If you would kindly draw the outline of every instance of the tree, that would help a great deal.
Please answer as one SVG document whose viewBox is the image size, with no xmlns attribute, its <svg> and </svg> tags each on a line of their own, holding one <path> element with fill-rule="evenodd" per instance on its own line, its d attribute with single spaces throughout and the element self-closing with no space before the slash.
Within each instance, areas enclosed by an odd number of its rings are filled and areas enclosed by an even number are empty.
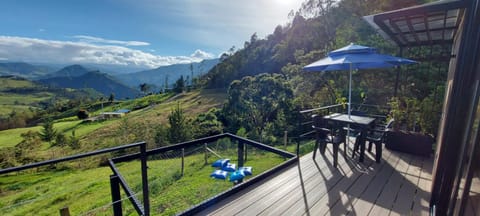
<svg viewBox="0 0 480 216">
<path fill-rule="evenodd" d="M 54 139 L 57 133 L 57 132 L 54 128 L 54 124 L 52 120 L 51 119 L 48 119 L 43 123 L 42 127 L 43 127 L 40 133 L 40 137 L 45 141 L 50 142 Z"/>
<path fill-rule="evenodd" d="M 150 89 L 150 85 L 147 84 L 147 83 L 143 83 L 139 85 L 140 90 L 145 94 L 147 94 L 147 93 Z"/>
<path fill-rule="evenodd" d="M 219 110 L 215 108 L 211 108 L 207 113 L 202 113 L 198 115 L 195 119 L 192 124 L 193 128 L 193 133 L 194 138 L 198 138 L 215 135 L 220 134 L 223 132 L 223 127 L 222 123 L 218 120 L 217 115 L 219 115 Z"/>
<path fill-rule="evenodd" d="M 293 121 L 292 112 L 293 90 L 287 82 L 281 75 L 275 74 L 261 74 L 254 77 L 245 77 L 241 80 L 232 82 L 228 91 L 227 102 L 222 110 L 224 125 L 228 125 L 228 131 L 234 133 L 238 131 L 241 127 L 245 128 L 250 137 L 255 138 L 261 138 L 266 136 L 275 135 L 281 136 L 286 128 L 287 129 L 288 122 Z M 265 135 L 265 130 L 270 128 L 270 132 Z"/>
<path fill-rule="evenodd" d="M 87 119 L 89 116 L 89 114 L 87 110 L 81 109 L 77 112 L 77 115 L 78 119 L 83 120 L 83 119 Z"/>
<path fill-rule="evenodd" d="M 167 130 L 167 136 L 170 143 L 177 143 L 186 141 L 190 139 L 191 137 L 191 129 L 189 126 L 187 119 L 183 110 L 181 109 L 180 104 L 177 104 L 176 108 L 172 110 L 169 116 L 168 115 L 168 119 L 170 126 Z"/>
<path fill-rule="evenodd" d="M 180 93 L 184 91 L 185 87 L 185 81 L 183 75 L 181 75 L 179 79 L 178 79 L 174 85 L 173 91 L 176 93 Z"/>
<path fill-rule="evenodd" d="M 70 137 L 69 136 L 68 145 L 73 149 L 78 149 L 80 146 L 80 139 L 76 137 L 75 132 L 75 130 L 73 130 Z"/>
<path fill-rule="evenodd" d="M 113 103 L 115 99 L 115 94 L 113 93 L 111 93 L 108 100 L 110 103 Z"/>
</svg>

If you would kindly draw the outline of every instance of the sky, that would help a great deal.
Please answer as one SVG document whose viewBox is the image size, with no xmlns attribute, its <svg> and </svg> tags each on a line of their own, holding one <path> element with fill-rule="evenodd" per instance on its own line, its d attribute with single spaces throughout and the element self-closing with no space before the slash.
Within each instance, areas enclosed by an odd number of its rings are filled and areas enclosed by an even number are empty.
<svg viewBox="0 0 480 216">
<path fill-rule="evenodd" d="M 0 11 L 0 61 L 19 61 L 37 63 L 69 64 L 76 63 L 107 64 L 130 67 L 154 68 L 160 66 L 181 63 L 197 62 L 206 59 L 216 58 L 233 46 L 241 48 L 254 32 L 260 39 L 272 33 L 276 25 L 285 25 L 288 21 L 288 13 L 292 10 L 297 11 L 303 0 L 55 0 L 2 0 Z"/>
</svg>

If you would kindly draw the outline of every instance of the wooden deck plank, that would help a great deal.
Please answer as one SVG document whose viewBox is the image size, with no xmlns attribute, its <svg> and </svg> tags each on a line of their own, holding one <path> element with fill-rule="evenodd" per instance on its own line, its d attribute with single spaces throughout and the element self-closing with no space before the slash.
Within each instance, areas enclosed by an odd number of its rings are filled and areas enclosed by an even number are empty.
<svg viewBox="0 0 480 216">
<path fill-rule="evenodd" d="M 393 160 L 389 161 L 388 162 L 390 166 L 394 167 L 396 171 L 391 175 L 387 183 L 383 188 L 374 206 L 369 213 L 369 215 L 388 215 L 392 206 L 402 180 L 402 176 L 398 172 L 404 172 L 408 169 L 408 164 L 405 164 L 405 160 L 410 160 L 411 156 L 403 153 L 394 152 L 394 153 L 398 159 L 393 162 Z"/>
<path fill-rule="evenodd" d="M 368 210 L 364 212 L 357 212 L 354 206 L 364 192 L 374 180 L 377 175 L 381 174 L 383 167 L 385 167 L 386 163 L 382 163 L 378 164 L 374 162 L 371 167 L 366 172 L 362 173 L 355 183 L 342 192 L 342 195 L 338 201 L 330 210 L 329 215 L 345 215 L 351 213 L 355 215 L 368 215 Z"/>
<path fill-rule="evenodd" d="M 413 204 L 412 215 L 417 215 L 421 216 L 425 215 L 425 216 L 429 215 L 429 208 L 430 196 L 432 172 L 433 166 L 432 159 L 430 158 L 424 158 L 420 175 L 416 190 L 417 190 L 416 196 Z"/>
<path fill-rule="evenodd" d="M 394 216 L 405 215 L 410 215 L 412 207 L 415 196 L 417 186 L 419 178 L 421 172 L 421 168 L 422 158 L 417 156 L 414 157 L 405 173 L 401 173 L 404 179 L 396 199 L 391 210 L 390 215 Z"/>
<path fill-rule="evenodd" d="M 290 166 L 282 172 L 259 182 L 232 196 L 227 198 L 197 214 L 200 215 L 343 215 L 347 214 L 360 215 L 388 215 L 393 207 L 392 214 L 404 214 L 401 210 L 395 209 L 401 206 L 410 206 L 404 208 L 409 209 L 413 206 L 411 215 L 424 215 L 428 210 L 428 206 L 431 182 L 431 168 L 433 163 L 431 158 L 417 158 L 411 155 L 392 151 L 385 149 L 382 163 L 376 164 L 371 154 L 367 154 L 363 164 L 357 162 L 358 158 L 353 160 L 349 157 L 339 156 L 338 170 L 333 168 L 331 148 L 329 147 L 324 159 L 319 153 L 314 161 L 312 157 L 312 153 L 302 156 L 298 164 Z M 409 196 L 402 194 L 407 187 Z M 407 199 L 403 197 L 410 197 L 413 192 L 413 198 Z"/>
<path fill-rule="evenodd" d="M 315 184 L 313 188 L 308 187 L 306 190 L 307 192 L 306 196 L 299 200 L 291 206 L 287 210 L 283 211 L 281 215 L 301 215 L 305 213 L 310 214 L 309 208 L 315 204 L 319 200 L 324 197 L 330 192 L 331 188 L 335 186 L 341 179 L 349 173 L 352 168 L 353 164 L 352 159 L 348 156 L 346 158 L 342 156 L 344 155 L 338 157 L 339 163 L 338 170 L 329 165 L 329 172 L 319 168 L 318 170 L 319 176 L 315 180 Z M 316 161 L 317 163 L 321 163 L 322 159 L 318 158 Z M 306 206 L 307 210 L 302 210 L 301 206 Z"/>
<path fill-rule="evenodd" d="M 316 159 L 310 161 L 316 165 L 312 168 L 316 173 L 315 175 L 308 177 L 303 174 L 305 172 L 303 169 L 300 179 L 303 179 L 303 184 L 298 185 L 296 193 L 288 194 L 284 196 L 259 215 L 279 215 L 284 214 L 288 212 L 288 210 L 294 209 L 302 212 L 308 211 L 308 201 L 311 200 L 311 193 L 321 194 L 323 189 L 325 189 L 325 194 L 327 188 L 321 186 L 325 178 L 331 178 L 334 174 L 340 171 L 333 168 L 332 164 L 330 163 L 333 158 L 331 151 L 327 151 L 326 157 L 322 157 L 321 155 L 317 155 Z M 338 163 L 339 168 L 347 166 L 346 163 L 348 162 L 341 156 L 339 156 Z"/>
<path fill-rule="evenodd" d="M 370 162 L 363 167 L 359 166 L 352 167 L 348 171 L 344 176 L 334 187 L 330 188 L 328 195 L 323 197 L 315 203 L 312 206 L 310 210 L 311 215 L 323 215 L 327 213 L 330 209 L 330 208 L 334 206 L 341 197 L 344 190 L 349 187 L 356 182 L 359 177 L 366 171 L 367 167 L 373 163 L 373 160 L 367 160 Z M 384 155 L 387 157 L 391 154 L 388 152 Z M 354 164 L 357 165 L 359 164 Z"/>
<path fill-rule="evenodd" d="M 390 154 L 388 155 L 384 155 L 382 162 L 383 166 L 379 172 L 374 178 L 363 193 L 358 197 L 357 201 L 353 205 L 351 211 L 358 215 L 368 215 L 368 214 L 375 204 L 382 190 L 387 183 L 390 177 L 394 173 L 394 168 L 387 162 L 390 160 L 394 160 L 395 165 L 399 158 L 394 155 Z"/>
<path fill-rule="evenodd" d="M 228 204 L 234 203 L 238 208 L 242 207 L 237 203 L 244 203 L 241 205 L 245 205 L 250 202 L 255 202 L 261 195 L 265 195 L 276 189 L 276 188 L 288 183 L 288 182 L 297 178 L 298 174 L 297 170 L 296 165 L 292 165 L 283 172 L 276 175 L 263 180 L 250 187 L 246 190 L 241 191 L 234 196 L 229 197 L 214 205 L 204 210 L 201 215 L 209 214 L 212 215 L 221 214 L 221 212 L 232 207 Z M 300 164 L 308 164 L 308 157 L 304 156 L 305 157 L 300 158 Z M 308 167 L 305 168 L 308 169 Z"/>
</svg>

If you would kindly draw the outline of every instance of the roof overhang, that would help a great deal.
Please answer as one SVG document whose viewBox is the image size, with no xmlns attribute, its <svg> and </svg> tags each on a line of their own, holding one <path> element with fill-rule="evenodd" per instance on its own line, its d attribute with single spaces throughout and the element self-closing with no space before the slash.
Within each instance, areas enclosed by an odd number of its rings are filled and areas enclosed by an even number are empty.
<svg viewBox="0 0 480 216">
<path fill-rule="evenodd" d="M 387 12 L 366 16 L 363 18 L 386 39 L 401 47 L 409 47 L 439 44 L 452 44 L 463 16 L 465 5 L 465 1 L 459 0 L 444 0 L 426 4 Z"/>
</svg>

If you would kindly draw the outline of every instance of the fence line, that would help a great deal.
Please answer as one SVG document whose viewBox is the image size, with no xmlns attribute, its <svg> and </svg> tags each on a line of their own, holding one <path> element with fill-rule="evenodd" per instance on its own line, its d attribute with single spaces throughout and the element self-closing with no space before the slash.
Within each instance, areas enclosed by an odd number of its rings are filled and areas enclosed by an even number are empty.
<svg viewBox="0 0 480 216">
<path fill-rule="evenodd" d="M 115 202 L 111 202 L 107 204 L 90 210 L 79 214 L 80 215 L 89 215 L 89 214 L 99 210 L 100 209 L 102 209 L 112 206 L 117 203 L 122 202 L 135 196 L 142 194 L 142 192 L 137 192 L 139 193 L 136 193 L 132 195 L 116 201 Z"/>
</svg>

